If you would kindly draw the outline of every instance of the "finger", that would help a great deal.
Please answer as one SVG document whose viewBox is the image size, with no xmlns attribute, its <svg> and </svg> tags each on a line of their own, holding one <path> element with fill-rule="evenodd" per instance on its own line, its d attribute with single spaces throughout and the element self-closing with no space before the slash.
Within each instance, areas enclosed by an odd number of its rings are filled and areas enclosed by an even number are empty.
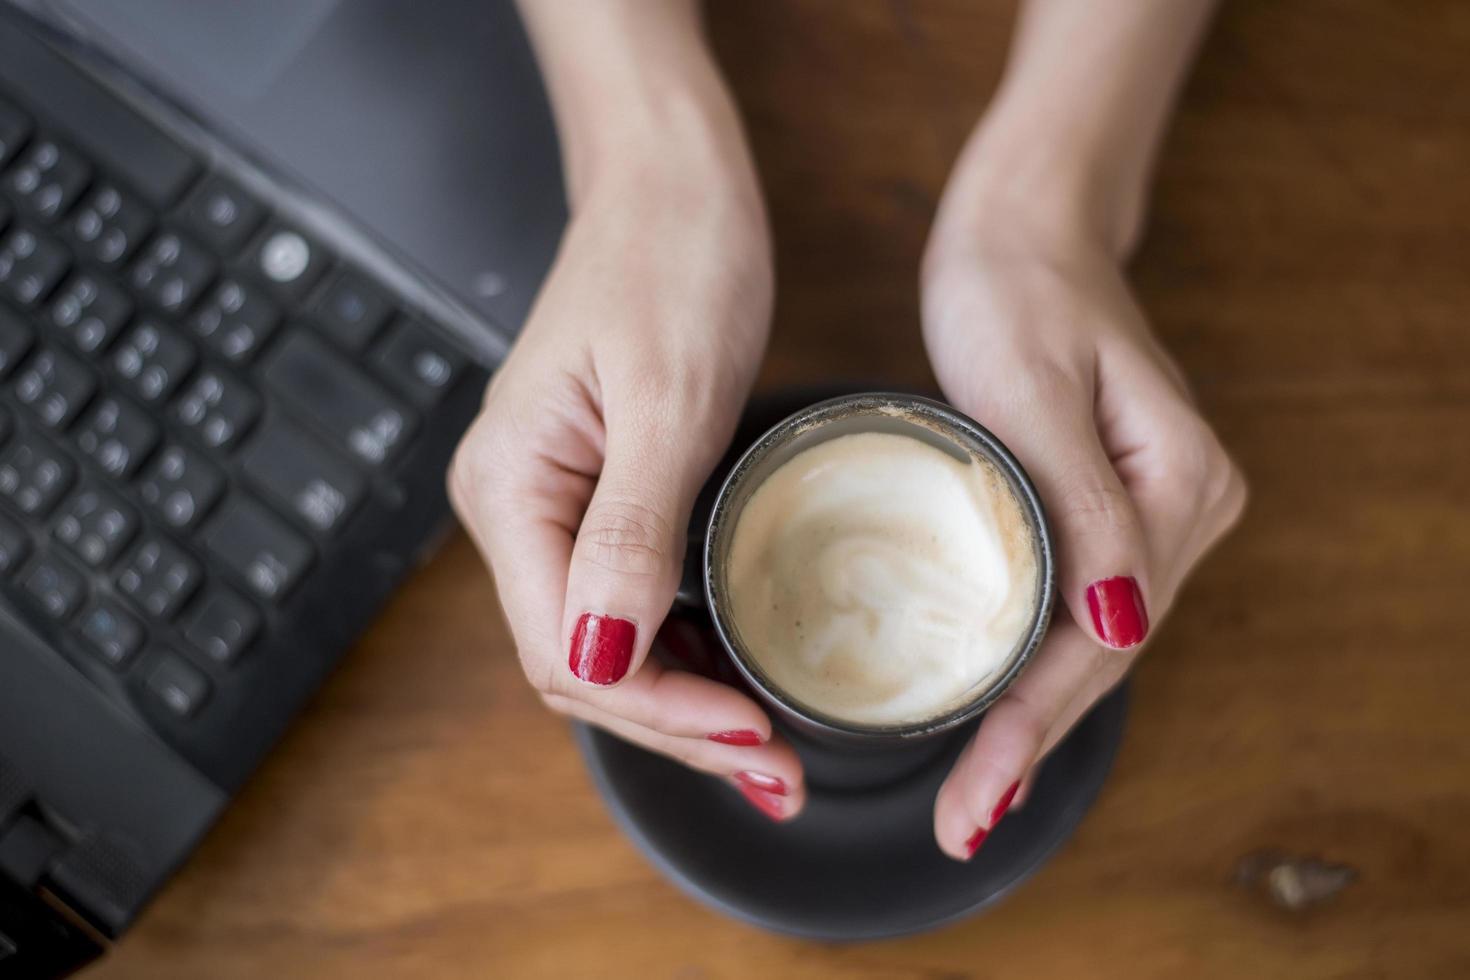
<svg viewBox="0 0 1470 980">
<path fill-rule="evenodd" d="M 605 729 L 619 737 L 665 756 L 688 767 L 720 777 L 741 793 L 752 806 L 771 819 L 785 821 L 795 817 L 805 806 L 807 795 L 799 759 L 791 746 L 778 736 L 765 744 L 754 747 L 723 745 L 706 740 L 673 736 L 641 726 L 580 700 L 566 698 L 565 713 Z"/>
<path fill-rule="evenodd" d="M 1101 354 L 1112 383 L 1098 405 L 1099 432 L 1114 461 L 1115 468 L 1135 503 L 1150 556 L 1149 610 L 1162 618 L 1188 571 L 1237 523 L 1246 505 L 1247 489 L 1243 476 L 1197 408 L 1161 376 L 1154 361 L 1133 347 L 1105 347 Z"/>
<path fill-rule="evenodd" d="M 1040 768 L 1048 756 L 1095 704 L 1112 691 L 1127 673 L 1128 662 L 1122 658 L 1110 657 L 1103 661 L 1097 671 L 1086 681 L 1053 722 L 1041 745 L 1036 758 L 1019 782 L 1019 786 L 1006 812 L 1022 809 L 1033 790 Z"/>
<path fill-rule="evenodd" d="M 1054 625 L 1030 666 L 986 713 L 977 733 L 961 755 L 936 796 L 934 819 L 936 839 L 944 852 L 957 860 L 969 860 L 1002 816 L 1037 759 L 1054 724 L 1077 695 L 1103 667 L 1131 659 L 1103 649 L 1075 623 L 1065 621 Z"/>
<path fill-rule="evenodd" d="M 1015 811 L 1023 809 L 1033 790 L 1037 776 L 1039 762 L 1028 771 L 1026 776 L 1021 779 L 1018 789 L 1011 802 L 1008 812 Z"/>
<path fill-rule="evenodd" d="M 637 674 L 618 686 L 606 689 L 579 689 L 570 694 L 554 691 L 547 694 L 546 699 L 556 710 L 568 711 L 567 701 L 580 700 L 604 712 L 616 715 L 638 725 L 670 736 L 698 738 L 728 744 L 760 744 L 770 740 L 771 728 L 767 715 L 753 700 L 735 688 L 687 671 L 669 669 L 654 658 L 642 665 Z"/>
<path fill-rule="evenodd" d="M 1053 721 L 1050 729 L 1043 740 L 1037 762 L 1046 757 L 1089 711 L 1100 700 L 1112 691 L 1121 681 L 1126 674 L 1130 664 L 1118 658 L 1106 658 L 1099 667 L 1081 686 Z"/>
<path fill-rule="evenodd" d="M 569 673 L 585 686 L 610 687 L 635 674 L 648 653 L 653 636 L 670 609 L 682 570 L 687 520 L 694 493 L 707 470 L 703 453 L 687 454 L 675 441 L 688 436 L 670 423 L 623 420 L 608 429 L 607 455 L 594 493 L 578 530 L 570 564 L 562 623 Z"/>
<path fill-rule="evenodd" d="M 535 454 L 507 445 L 490 414 L 480 416 L 461 444 L 451 468 L 449 491 L 455 510 L 492 573 L 498 597 L 527 677 L 540 692 L 551 691 L 561 679 L 553 652 L 561 648 L 556 629 L 560 621 L 576 516 L 591 492 L 592 479 Z M 505 465 L 507 455 L 524 457 L 514 466 Z"/>
<path fill-rule="evenodd" d="M 1037 370 L 1010 371 L 1011 382 L 991 385 L 995 390 L 981 399 L 982 421 L 1020 454 L 1040 493 L 1055 536 L 1060 592 L 1075 621 L 1103 644 L 1115 649 L 1128 649 L 1142 643 L 1148 632 L 1147 592 L 1149 572 L 1142 528 L 1134 505 L 1102 445 L 1095 425 L 1092 385 L 1075 370 Z M 997 379 L 998 364 L 989 366 L 986 374 Z"/>
</svg>

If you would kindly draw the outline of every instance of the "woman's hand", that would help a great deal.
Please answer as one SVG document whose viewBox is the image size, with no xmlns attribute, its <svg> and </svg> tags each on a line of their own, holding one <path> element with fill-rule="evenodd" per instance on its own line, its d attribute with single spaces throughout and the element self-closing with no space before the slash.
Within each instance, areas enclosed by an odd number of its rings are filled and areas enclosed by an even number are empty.
<svg viewBox="0 0 1470 980">
<path fill-rule="evenodd" d="M 937 841 L 948 855 L 964 861 L 973 854 L 1039 761 L 1130 668 L 1152 628 L 1165 616 L 1188 572 L 1237 520 L 1246 500 L 1245 482 L 1192 401 L 1183 376 L 1150 332 L 1109 247 L 1072 224 L 1057 233 L 1034 208 L 1015 212 L 955 195 L 942 215 L 926 259 L 923 287 L 924 338 L 946 397 L 999 436 L 1012 449 L 1037 485 L 1056 539 L 1060 602 L 1049 633 L 1031 664 L 991 709 L 938 794 L 934 815 Z"/>
<path fill-rule="evenodd" d="M 800 765 L 790 747 L 772 739 L 769 718 L 744 694 L 692 672 L 668 669 L 647 654 L 678 586 L 692 501 L 729 441 L 764 348 L 772 291 L 769 257 L 760 210 L 693 181 L 643 174 L 638 185 L 599 188 L 582 204 L 521 338 L 488 389 L 482 413 L 461 444 L 451 475 L 451 499 L 492 569 L 526 675 L 548 706 L 692 766 L 734 780 L 767 814 L 792 817 L 803 803 Z"/>
</svg>

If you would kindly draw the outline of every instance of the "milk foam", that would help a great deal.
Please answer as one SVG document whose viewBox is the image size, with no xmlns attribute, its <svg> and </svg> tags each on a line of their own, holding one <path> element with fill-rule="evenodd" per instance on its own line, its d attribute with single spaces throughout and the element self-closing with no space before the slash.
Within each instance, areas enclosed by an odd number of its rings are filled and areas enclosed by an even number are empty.
<svg viewBox="0 0 1470 980">
<path fill-rule="evenodd" d="M 914 723 L 943 714 L 976 694 L 1002 670 L 1031 624 L 1038 576 L 1030 526 L 1018 500 L 1001 474 L 986 460 L 964 462 L 919 439 L 888 433 L 857 433 L 835 438 L 798 453 L 759 484 L 739 514 L 728 553 L 726 581 L 733 623 L 744 647 L 777 686 L 797 701 L 837 718 L 860 724 Z"/>
</svg>

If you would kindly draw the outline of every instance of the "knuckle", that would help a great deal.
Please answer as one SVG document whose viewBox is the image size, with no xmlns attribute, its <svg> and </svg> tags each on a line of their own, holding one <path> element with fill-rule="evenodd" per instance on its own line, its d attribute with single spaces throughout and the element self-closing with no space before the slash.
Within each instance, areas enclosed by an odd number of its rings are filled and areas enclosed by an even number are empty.
<svg viewBox="0 0 1470 980">
<path fill-rule="evenodd" d="M 611 499 L 596 503 L 589 509 L 578 535 L 577 542 L 585 559 L 595 565 L 618 574 L 648 577 L 660 575 L 666 570 L 674 536 L 670 523 L 654 509 L 624 495 L 617 495 Z"/>
<path fill-rule="evenodd" d="M 447 486 L 451 501 L 462 517 L 475 508 L 476 503 L 495 493 L 500 467 L 494 465 L 495 460 L 505 458 L 494 449 L 499 441 L 498 424 L 488 419 L 482 419 L 469 431 L 456 449 L 448 471 Z"/>
<path fill-rule="evenodd" d="M 1227 457 L 1224 461 L 1224 471 L 1216 485 L 1213 501 L 1216 511 L 1221 515 L 1226 527 L 1235 525 L 1244 514 L 1249 498 L 1249 487 L 1245 475 L 1238 465 Z"/>
<path fill-rule="evenodd" d="M 1211 427 L 1200 417 L 1192 415 L 1182 435 L 1171 449 L 1170 456 L 1174 478 L 1181 487 L 1192 490 L 1200 513 L 1218 517 L 1225 527 L 1233 525 L 1243 513 L 1248 494 L 1244 474 L 1230 456 Z"/>
<path fill-rule="evenodd" d="M 1062 507 L 1076 533 L 1094 536 L 1115 536 L 1133 532 L 1136 524 L 1132 501 L 1125 489 L 1117 483 L 1104 479 L 1101 474 L 1078 475 L 1063 485 L 1061 495 Z"/>
</svg>

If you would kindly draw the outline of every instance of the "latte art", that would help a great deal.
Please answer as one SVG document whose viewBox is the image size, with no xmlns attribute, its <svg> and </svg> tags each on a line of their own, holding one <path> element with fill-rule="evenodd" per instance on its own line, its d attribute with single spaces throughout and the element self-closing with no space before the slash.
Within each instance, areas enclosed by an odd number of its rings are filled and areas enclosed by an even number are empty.
<svg viewBox="0 0 1470 980">
<path fill-rule="evenodd" d="M 799 453 L 768 476 L 751 495 L 738 516 L 728 553 L 726 578 L 732 619 L 744 648 L 775 685 L 797 701 L 833 717 L 858 724 L 910 724 L 941 715 L 976 695 L 1004 669 L 1032 623 L 1038 576 L 1030 525 L 1007 481 L 987 460 L 964 462 L 914 437 L 871 432 L 840 436 Z"/>
</svg>

